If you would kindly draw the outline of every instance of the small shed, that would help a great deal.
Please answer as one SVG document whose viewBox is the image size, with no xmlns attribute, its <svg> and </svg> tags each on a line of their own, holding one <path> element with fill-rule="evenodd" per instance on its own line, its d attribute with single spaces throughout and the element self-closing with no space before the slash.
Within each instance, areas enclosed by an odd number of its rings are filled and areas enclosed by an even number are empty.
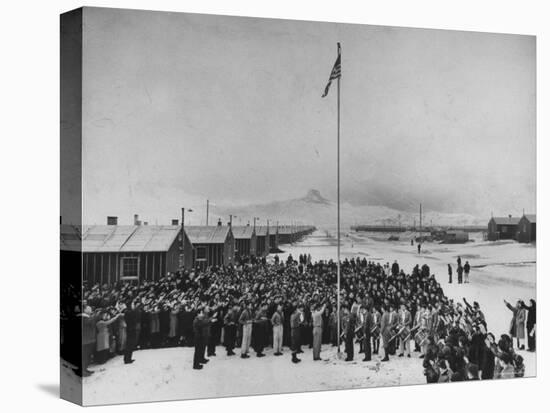
<svg viewBox="0 0 550 413">
<path fill-rule="evenodd" d="M 454 244 L 465 243 L 469 241 L 469 236 L 468 232 L 464 231 L 450 230 L 445 232 L 443 235 L 443 241 L 441 242 L 448 244 Z"/>
<path fill-rule="evenodd" d="M 521 243 L 530 243 L 536 241 L 536 214 L 524 214 L 519 221 L 518 224 L 517 240 Z"/>
<path fill-rule="evenodd" d="M 516 239 L 518 229 L 518 225 L 520 218 L 514 217 L 510 215 L 507 217 L 492 217 L 488 224 L 488 230 L 487 239 L 490 241 L 502 240 L 511 239 Z"/>
<path fill-rule="evenodd" d="M 191 245 L 193 250 L 193 258 L 192 263 L 186 262 L 186 269 L 199 267 L 202 269 L 212 266 L 226 266 L 234 263 L 235 257 L 235 240 L 230 226 L 224 226 L 220 224 L 214 226 L 185 226 L 184 230 Z"/>
<path fill-rule="evenodd" d="M 245 226 L 233 226 L 231 227 L 235 241 L 235 256 L 238 257 L 240 256 L 245 257 L 251 257 L 256 255 L 256 235 L 255 231 L 253 227 L 249 225 Z"/>
</svg>

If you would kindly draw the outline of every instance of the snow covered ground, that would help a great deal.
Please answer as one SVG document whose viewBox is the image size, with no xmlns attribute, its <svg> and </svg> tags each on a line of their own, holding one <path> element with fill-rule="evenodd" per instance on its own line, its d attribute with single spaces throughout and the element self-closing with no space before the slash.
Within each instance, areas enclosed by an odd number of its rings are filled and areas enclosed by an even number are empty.
<svg viewBox="0 0 550 413">
<path fill-rule="evenodd" d="M 201 371 L 192 370 L 192 348 L 175 348 L 134 352 L 135 363 L 125 366 L 119 356 L 100 367 L 94 366 L 95 374 L 84 379 L 83 402 L 88 405 L 248 395 L 418 384 L 426 383 L 418 353 L 414 353 L 410 359 L 393 357 L 389 363 L 380 363 L 381 355 L 374 355 L 371 362 L 361 362 L 362 355 L 356 355 L 356 361 L 348 362 L 338 359 L 335 348 L 325 345 L 321 354 L 323 361 L 313 361 L 311 351 L 305 347 L 301 363 L 295 365 L 290 362 L 290 353 L 287 348 L 283 357 L 273 357 L 271 349 L 266 352 L 267 357 L 242 360 L 238 356 L 228 357 L 222 347 L 218 347 L 217 354 Z M 365 256 L 369 260 L 392 263 L 395 259 L 408 272 L 417 264 L 427 263 L 440 282 L 448 296 L 457 299 L 465 297 L 470 301 L 478 301 L 486 317 L 489 329 L 497 336 L 508 331 L 511 314 L 503 304 L 503 299 L 513 302 L 520 298 L 526 300 L 536 297 L 535 246 L 506 242 L 485 242 L 477 235 L 475 242 L 453 245 L 425 243 L 420 255 L 410 244 L 410 234 L 401 235 L 401 241 L 387 241 L 388 234 L 343 233 L 341 257 Z M 301 243 L 291 246 L 282 246 L 286 253 L 279 255 L 284 259 L 289 252 L 296 257 L 301 253 L 310 253 L 314 259 L 327 259 L 336 257 L 336 241 L 333 233 L 318 231 Z M 472 265 L 469 284 L 447 284 L 447 262 L 455 267 L 458 254 Z M 536 376 L 536 357 L 534 353 L 522 352 L 526 366 L 526 376 Z"/>
</svg>

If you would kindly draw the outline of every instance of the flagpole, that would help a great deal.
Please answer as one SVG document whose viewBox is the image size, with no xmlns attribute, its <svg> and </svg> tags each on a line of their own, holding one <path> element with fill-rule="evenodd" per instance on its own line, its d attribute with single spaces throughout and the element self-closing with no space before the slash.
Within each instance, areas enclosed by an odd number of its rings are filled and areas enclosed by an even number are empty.
<svg viewBox="0 0 550 413">
<path fill-rule="evenodd" d="M 341 327 L 340 322 L 340 274 L 341 270 L 340 267 L 340 80 L 341 76 L 338 76 L 337 81 L 337 332 L 338 342 L 337 351 L 340 355 L 340 331 Z M 340 43 L 337 43 L 337 49 L 340 60 L 340 66 L 341 64 L 341 50 Z"/>
</svg>

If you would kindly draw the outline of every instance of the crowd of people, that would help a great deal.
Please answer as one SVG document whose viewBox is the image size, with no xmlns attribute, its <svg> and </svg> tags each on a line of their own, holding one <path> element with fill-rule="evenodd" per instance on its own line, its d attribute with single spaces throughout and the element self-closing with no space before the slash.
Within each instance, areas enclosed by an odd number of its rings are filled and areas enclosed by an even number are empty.
<svg viewBox="0 0 550 413">
<path fill-rule="evenodd" d="M 214 357 L 222 345 L 228 356 L 235 356 L 245 359 L 251 356 L 264 357 L 266 347 L 272 347 L 274 357 L 283 355 L 287 346 L 292 363 L 299 363 L 303 346 L 312 348 L 313 360 L 321 360 L 321 345 L 343 345 L 347 361 L 354 360 L 356 348 L 366 361 L 371 360 L 373 354 L 383 355 L 382 361 L 387 362 L 393 357 L 412 357 L 411 346 L 422 360 L 427 382 L 436 382 L 523 376 L 522 357 L 514 349 L 513 337 L 520 341 L 521 319 L 528 324 L 529 348 L 534 350 L 536 325 L 534 300 L 529 306 L 519 301 L 515 307 L 507 304 L 513 314 L 513 330 L 497 339 L 487 330 L 485 318 L 477 302 L 456 302 L 446 297 L 428 265 L 416 266 L 408 274 L 396 263 L 383 265 L 360 258 L 341 261 L 341 312 L 337 314 L 337 264 L 333 261 L 312 261 L 311 256 L 301 254 L 296 261 L 291 255 L 283 262 L 276 256 L 273 262 L 251 261 L 238 265 L 172 273 L 157 281 L 138 284 L 120 282 L 114 285 L 84 285 L 81 294 L 75 294 L 74 307 L 62 309 L 63 331 L 74 331 L 74 326 L 82 328 L 82 363 L 75 362 L 77 373 L 83 376 L 91 375 L 90 363 L 100 364 L 117 355 L 123 355 L 124 363 L 131 364 L 134 350 L 175 346 L 194 346 L 193 368 L 200 370 Z M 76 346 L 67 333 L 64 342 L 66 346 Z M 518 340 L 516 348 L 522 348 Z"/>
</svg>

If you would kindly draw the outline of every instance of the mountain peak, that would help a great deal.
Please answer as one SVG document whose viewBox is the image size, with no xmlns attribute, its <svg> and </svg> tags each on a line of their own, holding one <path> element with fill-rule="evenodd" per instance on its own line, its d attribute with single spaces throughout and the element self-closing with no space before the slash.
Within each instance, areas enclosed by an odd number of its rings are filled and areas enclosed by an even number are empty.
<svg viewBox="0 0 550 413">
<path fill-rule="evenodd" d="M 302 200 L 309 203 L 325 204 L 329 204 L 331 202 L 330 201 L 322 196 L 319 190 L 315 189 L 310 189 Z"/>
</svg>

